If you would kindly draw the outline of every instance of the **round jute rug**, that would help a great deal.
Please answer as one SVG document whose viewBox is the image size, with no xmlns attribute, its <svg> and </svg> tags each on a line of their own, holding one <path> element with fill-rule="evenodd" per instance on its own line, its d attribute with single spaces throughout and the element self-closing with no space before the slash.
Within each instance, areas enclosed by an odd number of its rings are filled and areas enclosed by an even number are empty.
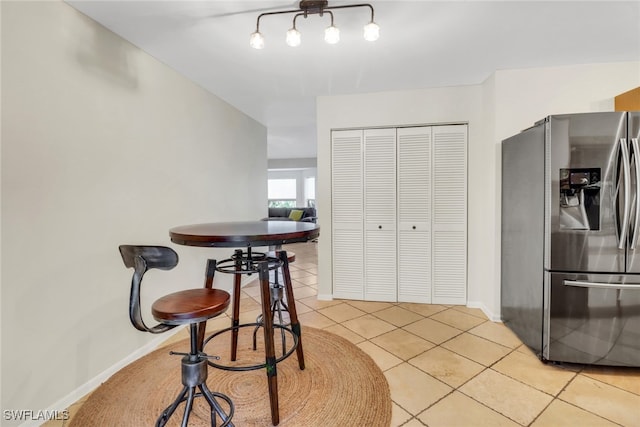
<svg viewBox="0 0 640 427">
<path fill-rule="evenodd" d="M 359 348 L 343 338 L 319 329 L 303 327 L 302 335 L 306 369 L 300 371 L 295 353 L 277 365 L 280 426 L 291 427 L 347 426 L 352 427 L 389 427 L 391 420 L 391 401 L 389 387 L 385 377 L 373 360 Z M 175 398 L 182 387 L 180 379 L 180 356 L 169 356 L 169 350 L 188 352 L 189 340 L 183 340 L 150 353 L 119 371 L 94 391 L 71 419 L 71 427 L 112 426 L 154 426 L 158 416 Z M 271 421 L 265 369 L 239 372 L 210 368 L 207 384 L 211 390 L 223 393 L 231 397 L 235 405 L 234 423 L 236 427 L 255 426 L 271 426 Z M 188 426 L 210 426 L 209 407 L 197 397 Z M 207 344 L 206 353 L 222 356 L 228 353 L 229 343 L 224 334 Z M 251 351 L 251 332 L 240 331 L 239 351 Z M 184 405 L 181 405 L 167 425 L 180 426 Z"/>
</svg>

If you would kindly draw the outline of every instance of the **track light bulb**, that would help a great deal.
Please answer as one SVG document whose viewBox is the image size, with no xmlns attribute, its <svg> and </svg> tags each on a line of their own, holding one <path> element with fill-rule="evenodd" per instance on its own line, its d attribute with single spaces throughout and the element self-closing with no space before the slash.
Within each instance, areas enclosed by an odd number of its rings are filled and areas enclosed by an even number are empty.
<svg viewBox="0 0 640 427">
<path fill-rule="evenodd" d="M 295 27 L 290 29 L 289 29 L 286 34 L 286 42 L 288 46 L 294 47 L 299 46 L 301 43 L 301 34 Z"/>
<path fill-rule="evenodd" d="M 376 41 L 379 37 L 379 27 L 375 22 L 371 21 L 371 22 L 364 26 L 364 39 L 368 41 Z"/>
<path fill-rule="evenodd" d="M 340 39 L 339 30 L 338 28 L 332 25 L 325 29 L 325 36 L 324 38 L 326 42 L 330 44 L 334 44 L 338 43 Z"/>
<path fill-rule="evenodd" d="M 250 35 L 250 46 L 255 49 L 260 49 L 264 48 L 264 38 L 260 32 L 256 31 Z"/>
</svg>

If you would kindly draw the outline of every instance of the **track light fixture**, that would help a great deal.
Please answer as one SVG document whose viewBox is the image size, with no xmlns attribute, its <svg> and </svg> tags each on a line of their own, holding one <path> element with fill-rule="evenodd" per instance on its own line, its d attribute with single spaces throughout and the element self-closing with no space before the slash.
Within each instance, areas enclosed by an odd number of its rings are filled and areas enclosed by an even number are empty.
<svg viewBox="0 0 640 427">
<path fill-rule="evenodd" d="M 364 3 L 360 4 L 333 6 L 328 6 L 328 1 L 324 0 L 301 0 L 299 4 L 299 9 L 263 13 L 258 16 L 256 26 L 256 31 L 250 35 L 250 46 L 256 49 L 263 49 L 265 44 L 264 38 L 259 29 L 260 20 L 263 16 L 281 14 L 295 13 L 292 28 L 287 31 L 286 36 L 286 44 L 293 47 L 301 45 L 301 34 L 296 27 L 296 19 L 301 16 L 305 18 L 312 14 L 316 14 L 322 17 L 326 14 L 330 16 L 331 20 L 330 25 L 325 30 L 325 34 L 324 38 L 327 43 L 334 44 L 338 42 L 340 38 L 340 31 L 334 24 L 334 16 L 331 10 L 361 7 L 368 7 L 371 12 L 371 19 L 364 27 L 364 38 L 368 41 L 376 41 L 379 37 L 379 27 L 374 21 L 374 10 L 372 5 Z"/>
</svg>

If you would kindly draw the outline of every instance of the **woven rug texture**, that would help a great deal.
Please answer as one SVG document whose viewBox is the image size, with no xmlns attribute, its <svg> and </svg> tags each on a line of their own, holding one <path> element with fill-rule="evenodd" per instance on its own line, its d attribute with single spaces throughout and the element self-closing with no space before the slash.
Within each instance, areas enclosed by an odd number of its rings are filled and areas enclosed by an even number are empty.
<svg viewBox="0 0 640 427">
<path fill-rule="evenodd" d="M 280 426 L 293 427 L 347 426 L 352 427 L 389 427 L 391 420 L 391 401 L 389 387 L 383 373 L 371 358 L 356 346 L 342 337 L 316 328 L 302 327 L 302 338 L 306 368 L 300 371 L 295 353 L 277 365 Z M 94 391 L 71 419 L 70 427 L 113 426 L 153 426 L 161 412 L 175 399 L 182 388 L 180 356 L 170 356 L 169 351 L 189 352 L 189 340 L 184 340 L 159 349 L 132 363 L 115 374 Z M 211 390 L 225 394 L 233 400 L 235 407 L 233 422 L 236 427 L 272 426 L 265 369 L 239 372 L 209 368 L 207 384 Z M 245 356 L 264 361 L 264 351 L 262 345 L 262 329 L 258 334 L 258 351 L 252 351 L 251 328 L 242 328 L 239 340 L 239 361 Z M 210 342 L 204 349 L 209 354 L 222 356 L 220 363 L 228 363 L 229 335 L 222 334 Z M 209 408 L 202 398 L 197 398 L 188 426 L 210 426 Z M 180 405 L 167 426 L 180 426 L 184 405 Z M 276 330 L 276 352 L 280 343 Z"/>
</svg>

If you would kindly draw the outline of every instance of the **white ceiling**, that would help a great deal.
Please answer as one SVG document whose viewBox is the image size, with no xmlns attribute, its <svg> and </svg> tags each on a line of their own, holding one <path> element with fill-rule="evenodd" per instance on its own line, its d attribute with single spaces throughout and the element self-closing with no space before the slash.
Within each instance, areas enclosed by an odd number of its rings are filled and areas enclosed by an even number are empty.
<svg viewBox="0 0 640 427">
<path fill-rule="evenodd" d="M 306 19 L 298 18 L 297 26 L 302 35 L 302 46 L 290 48 L 284 42 L 285 31 L 291 27 L 293 13 L 262 17 L 260 28 L 267 42 L 263 51 L 249 48 L 249 34 L 255 30 L 257 16 L 262 12 L 297 8 L 298 1 L 115 1 L 66 0 L 69 4 L 268 127 L 268 158 L 307 158 L 316 156 L 315 96 L 334 95 L 472 84 L 482 83 L 495 70 L 588 63 L 640 60 L 640 0 L 622 2 L 604 1 L 373 1 L 376 22 L 380 25 L 380 40 L 369 43 L 362 38 L 362 26 L 369 21 L 369 8 L 334 10 L 335 24 L 341 31 L 341 43 L 328 46 L 323 40 L 323 30 L 330 18 L 314 15 Z M 362 3 L 357 0 L 351 2 L 329 1 L 329 6 Z"/>
</svg>

